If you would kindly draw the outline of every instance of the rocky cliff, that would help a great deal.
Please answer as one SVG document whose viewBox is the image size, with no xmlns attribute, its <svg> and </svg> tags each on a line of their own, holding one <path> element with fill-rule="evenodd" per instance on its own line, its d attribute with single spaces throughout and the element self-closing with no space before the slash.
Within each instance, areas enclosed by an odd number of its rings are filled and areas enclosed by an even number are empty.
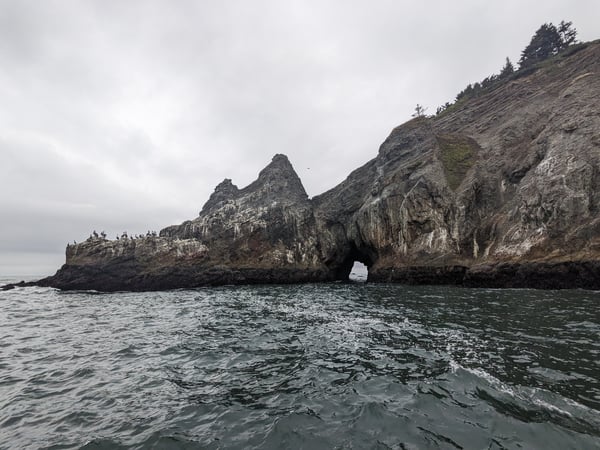
<svg viewBox="0 0 600 450">
<path fill-rule="evenodd" d="M 253 283 L 290 283 L 314 281 L 325 281 L 333 279 L 326 265 L 322 262 L 319 239 L 312 206 L 300 180 L 286 156 L 276 154 L 271 163 L 260 172 L 257 180 L 240 190 L 228 178 L 219 184 L 196 219 L 163 229 L 158 236 L 119 239 L 114 241 L 94 236 L 82 243 L 67 246 L 66 263 L 56 274 L 37 283 L 64 289 L 92 289 L 104 291 L 165 289 L 211 285 Z"/>
<path fill-rule="evenodd" d="M 527 75 L 519 74 L 482 96 L 456 105 L 434 118 L 417 118 L 395 129 L 381 146 L 377 157 L 351 174 L 341 185 L 313 199 L 325 258 L 343 265 L 356 258 L 368 265 L 370 281 L 434 282 L 438 280 L 476 285 L 554 287 L 578 286 L 599 287 L 597 262 L 600 255 L 600 196 L 598 192 L 600 176 L 600 43 L 593 43 L 548 63 Z"/>
<path fill-rule="evenodd" d="M 504 286 L 556 288 L 571 287 L 600 288 L 600 44 L 595 41 L 516 75 L 480 96 L 459 102 L 435 117 L 419 117 L 395 128 L 379 149 L 378 155 L 333 189 L 310 200 L 286 156 L 276 155 L 254 183 L 240 190 L 227 179 L 218 186 L 196 219 L 163 229 L 159 236 L 117 241 L 94 239 L 68 247 L 66 263 L 55 275 L 38 283 L 65 289 L 157 289 L 231 283 L 326 281 L 346 279 L 355 259 L 369 266 L 369 280 L 414 283 L 445 283 L 500 287 Z"/>
</svg>

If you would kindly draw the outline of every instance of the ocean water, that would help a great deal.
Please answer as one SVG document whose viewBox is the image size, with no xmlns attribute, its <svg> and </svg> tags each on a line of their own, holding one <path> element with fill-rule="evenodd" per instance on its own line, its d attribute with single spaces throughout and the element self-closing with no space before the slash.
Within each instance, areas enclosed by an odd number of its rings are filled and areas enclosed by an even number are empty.
<svg viewBox="0 0 600 450">
<path fill-rule="evenodd" d="M 144 293 L 63 292 L 45 288 L 22 288 L 0 293 L 0 449 L 197 449 L 595 449 L 600 448 L 600 292 L 578 291 L 491 290 L 355 283 L 227 287 Z"/>
</svg>

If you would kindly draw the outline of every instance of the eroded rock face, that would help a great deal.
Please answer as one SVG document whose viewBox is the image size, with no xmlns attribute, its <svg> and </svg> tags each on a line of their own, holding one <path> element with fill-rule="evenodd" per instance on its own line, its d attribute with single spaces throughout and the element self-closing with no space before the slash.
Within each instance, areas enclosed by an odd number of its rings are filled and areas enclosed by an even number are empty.
<svg viewBox="0 0 600 450">
<path fill-rule="evenodd" d="M 66 264 L 52 277 L 42 280 L 38 284 L 67 289 L 91 289 L 101 291 L 159 289 L 175 287 L 170 278 L 176 276 L 182 287 L 194 285 L 191 280 L 183 279 L 193 275 L 196 270 L 208 260 L 208 247 L 200 241 L 192 239 L 171 239 L 159 237 L 142 237 L 144 238 L 111 240 L 96 238 L 91 238 L 82 243 L 68 246 L 66 252 Z M 211 274 L 206 274 L 203 279 L 207 285 L 212 281 Z"/>
<path fill-rule="evenodd" d="M 437 276 L 446 283 L 454 276 L 459 284 L 466 282 L 460 268 L 482 268 L 470 278 L 469 284 L 488 285 L 496 267 L 518 266 L 520 273 L 534 274 L 536 263 L 549 278 L 563 276 L 553 263 L 572 262 L 593 261 L 600 259 L 600 215 L 599 203 L 600 149 L 597 136 L 600 130 L 600 47 L 597 43 L 551 67 L 506 83 L 483 97 L 455 106 L 453 110 L 434 118 L 417 118 L 395 129 L 381 147 L 377 157 L 353 173 L 339 186 L 315 198 L 315 214 L 324 240 L 322 247 L 326 259 L 347 266 L 349 259 L 358 259 L 368 264 L 370 281 L 418 282 L 417 271 L 431 283 Z M 579 277 L 568 275 L 564 281 L 547 285 L 592 286 L 590 272 L 593 265 L 588 265 Z M 522 287 L 530 277 L 523 277 L 513 285 Z M 542 288 L 544 283 L 531 281 L 531 285 Z M 503 285 L 511 285 L 510 277 L 504 277 Z M 587 280 L 578 285 L 574 279 Z"/>
<path fill-rule="evenodd" d="M 584 49 L 528 75 L 508 81 L 487 94 L 465 102 L 433 118 L 416 118 L 395 129 L 381 146 L 376 157 L 354 172 L 337 187 L 310 200 L 286 156 L 277 155 L 252 184 L 240 190 L 228 179 L 219 184 L 197 218 L 162 230 L 159 237 L 122 241 L 93 240 L 67 248 L 67 263 L 56 275 L 40 282 L 61 288 L 126 289 L 158 289 L 229 283 L 322 281 L 347 278 L 355 259 L 369 266 L 369 280 L 414 283 L 449 283 L 487 286 L 600 287 L 600 43 L 591 43 Z"/>
<path fill-rule="evenodd" d="M 198 218 L 178 226 L 168 227 L 160 232 L 160 236 L 169 238 L 194 239 L 204 243 L 210 248 L 210 257 L 217 263 L 252 268 L 289 268 L 313 270 L 326 269 L 321 263 L 316 226 L 312 206 L 301 182 L 286 156 L 276 154 L 271 163 L 261 171 L 257 180 L 245 188 L 240 190 L 228 180 L 221 183 L 204 206 Z"/>
<path fill-rule="evenodd" d="M 113 241 L 96 238 L 67 248 L 66 263 L 55 276 L 42 280 L 44 284 L 65 289 L 130 290 L 162 289 L 224 284 L 257 283 L 285 283 L 332 280 L 331 273 L 322 261 L 316 224 L 311 203 L 298 177 L 286 156 L 277 154 L 268 166 L 260 172 L 258 179 L 244 189 L 239 189 L 228 179 L 219 184 L 196 219 L 163 229 L 158 236 Z"/>
</svg>

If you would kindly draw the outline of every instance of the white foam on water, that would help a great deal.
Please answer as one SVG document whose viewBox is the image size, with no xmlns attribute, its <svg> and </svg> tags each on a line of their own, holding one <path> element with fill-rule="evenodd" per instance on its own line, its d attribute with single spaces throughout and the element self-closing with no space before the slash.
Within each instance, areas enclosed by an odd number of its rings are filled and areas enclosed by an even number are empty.
<svg viewBox="0 0 600 450">
<path fill-rule="evenodd" d="M 510 397 L 518 403 L 522 403 L 526 405 L 534 405 L 541 409 L 570 418 L 578 418 L 586 421 L 600 424 L 596 411 L 571 399 L 559 395 L 538 387 L 510 386 L 491 374 L 480 368 L 470 368 L 462 365 L 454 360 L 450 360 L 451 373 L 455 374 L 461 370 L 471 374 L 485 381 L 495 390 Z M 578 411 L 574 414 L 567 410 L 567 407 Z"/>
</svg>

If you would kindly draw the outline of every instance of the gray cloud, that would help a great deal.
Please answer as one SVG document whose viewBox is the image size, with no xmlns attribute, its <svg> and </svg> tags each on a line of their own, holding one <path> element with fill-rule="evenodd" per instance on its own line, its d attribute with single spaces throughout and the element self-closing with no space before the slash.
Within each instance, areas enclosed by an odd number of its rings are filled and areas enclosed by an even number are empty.
<svg viewBox="0 0 600 450">
<path fill-rule="evenodd" d="M 376 155 L 378 147 L 393 127 L 409 119 L 416 103 L 425 104 L 433 114 L 437 106 L 451 100 L 467 84 L 499 71 L 507 55 L 515 62 L 537 27 L 547 21 L 573 20 L 582 40 L 593 40 L 600 4 L 592 0 L 534 2 L 510 0 L 497 4 L 475 1 L 410 3 L 387 0 L 368 2 L 340 1 L 136 1 L 0 0 L 0 211 L 0 274 L 53 272 L 68 241 L 84 239 L 94 229 L 107 231 L 111 236 L 124 230 L 140 233 L 194 217 L 217 183 L 227 176 L 240 186 L 250 183 L 275 153 L 287 153 L 312 196 L 341 182 L 349 172 Z"/>
</svg>

